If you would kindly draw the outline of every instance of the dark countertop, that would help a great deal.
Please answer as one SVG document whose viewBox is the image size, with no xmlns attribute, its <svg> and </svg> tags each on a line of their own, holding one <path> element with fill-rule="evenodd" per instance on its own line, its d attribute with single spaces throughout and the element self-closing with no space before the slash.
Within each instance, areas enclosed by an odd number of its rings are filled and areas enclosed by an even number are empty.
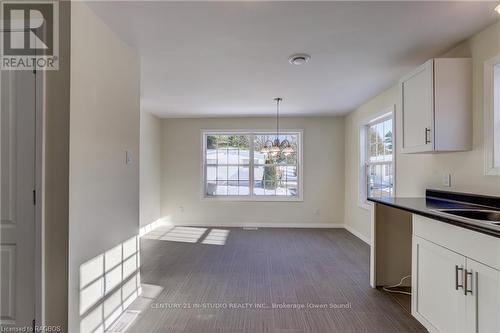
<svg viewBox="0 0 500 333">
<path fill-rule="evenodd" d="M 434 211 L 436 209 L 461 209 L 465 208 L 480 209 L 493 209 L 498 210 L 498 207 L 492 207 L 489 205 L 482 205 L 472 204 L 464 202 L 454 201 L 448 199 L 431 197 L 424 198 L 368 198 L 368 200 L 375 203 L 389 206 L 407 211 L 416 214 L 443 222 L 451 224 L 493 236 L 500 238 L 500 227 L 496 230 L 480 223 L 475 223 L 469 220 L 463 218 L 452 216 Z M 474 203 L 478 202 L 476 199 Z"/>
</svg>

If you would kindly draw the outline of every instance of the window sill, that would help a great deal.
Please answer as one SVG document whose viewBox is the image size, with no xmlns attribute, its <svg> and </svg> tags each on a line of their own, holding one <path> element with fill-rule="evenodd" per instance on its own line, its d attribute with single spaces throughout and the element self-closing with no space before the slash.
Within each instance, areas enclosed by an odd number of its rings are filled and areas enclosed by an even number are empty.
<svg viewBox="0 0 500 333">
<path fill-rule="evenodd" d="M 366 201 L 364 202 L 358 202 L 358 207 L 363 208 L 361 209 L 371 210 L 373 206 L 373 203 Z"/>
<path fill-rule="evenodd" d="M 500 176 L 500 167 L 489 167 L 485 168 L 485 175 L 488 176 Z"/>
</svg>

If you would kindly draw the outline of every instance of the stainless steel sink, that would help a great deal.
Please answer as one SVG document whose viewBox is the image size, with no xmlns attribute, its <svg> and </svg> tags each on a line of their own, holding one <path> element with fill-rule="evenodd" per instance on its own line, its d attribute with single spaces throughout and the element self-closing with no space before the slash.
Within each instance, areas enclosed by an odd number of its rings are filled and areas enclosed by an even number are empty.
<svg viewBox="0 0 500 333">
<path fill-rule="evenodd" d="M 483 209 L 437 209 L 434 211 L 446 214 L 472 221 L 492 226 L 500 227 L 500 211 Z"/>
<path fill-rule="evenodd" d="M 466 218 L 477 220 L 487 221 L 494 222 L 500 222 L 500 211 L 486 210 L 461 209 L 442 209 L 444 210 L 439 210 L 440 212 L 455 215 Z"/>
</svg>

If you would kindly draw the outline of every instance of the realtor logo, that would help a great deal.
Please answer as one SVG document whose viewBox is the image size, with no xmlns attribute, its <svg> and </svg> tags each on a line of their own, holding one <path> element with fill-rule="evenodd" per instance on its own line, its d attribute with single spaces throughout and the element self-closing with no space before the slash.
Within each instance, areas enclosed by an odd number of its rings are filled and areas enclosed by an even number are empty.
<svg viewBox="0 0 500 333">
<path fill-rule="evenodd" d="M 59 19 L 58 2 L 49 0 L 33 1 L 2 1 L 1 8 L 1 16 L 2 20 L 1 29 L 1 69 L 6 70 L 58 70 L 58 58 L 59 34 L 58 27 Z"/>
</svg>

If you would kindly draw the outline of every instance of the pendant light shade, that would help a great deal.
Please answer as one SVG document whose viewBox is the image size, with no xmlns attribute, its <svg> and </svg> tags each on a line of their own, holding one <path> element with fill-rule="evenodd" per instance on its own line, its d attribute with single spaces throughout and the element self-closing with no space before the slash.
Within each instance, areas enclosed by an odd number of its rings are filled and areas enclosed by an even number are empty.
<svg viewBox="0 0 500 333">
<path fill-rule="evenodd" d="M 293 153 L 294 151 L 292 147 L 288 144 L 288 146 L 287 146 L 282 150 L 285 155 L 288 155 Z"/>
<path fill-rule="evenodd" d="M 270 151 L 270 147 L 266 144 L 270 141 L 266 142 L 266 143 L 261 150 L 261 153 L 269 153 Z"/>
<path fill-rule="evenodd" d="M 275 141 L 267 140 L 261 150 L 262 153 L 267 153 L 273 156 L 277 156 L 281 153 L 288 155 L 294 152 L 294 151 L 290 144 L 288 140 L 279 141 L 279 108 L 282 98 L 278 97 L 274 99 L 276 102 L 276 136 Z"/>
</svg>

